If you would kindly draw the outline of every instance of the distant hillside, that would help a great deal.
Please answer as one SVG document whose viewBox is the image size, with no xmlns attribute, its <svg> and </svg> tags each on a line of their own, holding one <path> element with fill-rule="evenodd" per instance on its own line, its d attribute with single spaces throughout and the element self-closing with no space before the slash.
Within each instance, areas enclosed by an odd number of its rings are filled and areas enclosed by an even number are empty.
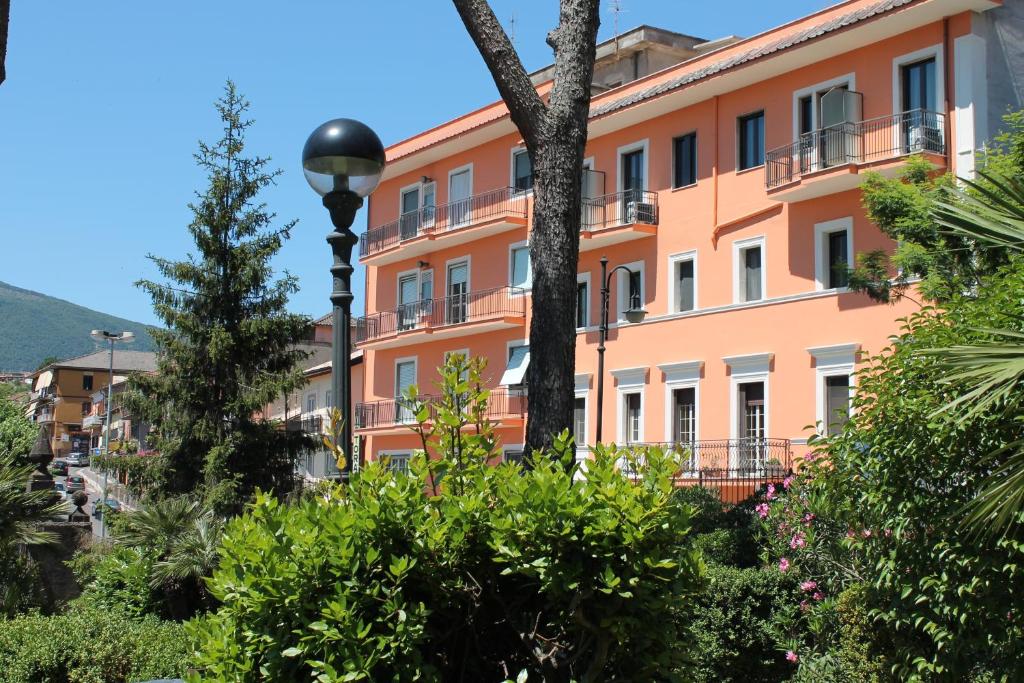
<svg viewBox="0 0 1024 683">
<path fill-rule="evenodd" d="M 62 359 L 85 354 L 99 347 L 89 336 L 92 329 L 105 329 L 113 331 L 133 331 L 137 339 L 128 347 L 133 350 L 152 351 L 155 347 L 145 325 L 99 312 L 56 298 L 0 282 L 0 370 L 33 370 L 47 357 L 54 356 Z"/>
</svg>

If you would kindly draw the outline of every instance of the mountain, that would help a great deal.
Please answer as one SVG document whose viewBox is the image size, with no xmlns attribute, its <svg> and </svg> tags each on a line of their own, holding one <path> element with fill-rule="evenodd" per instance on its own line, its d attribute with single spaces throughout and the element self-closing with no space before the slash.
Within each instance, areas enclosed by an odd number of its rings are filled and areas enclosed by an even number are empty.
<svg viewBox="0 0 1024 683">
<path fill-rule="evenodd" d="M 103 329 L 113 331 L 133 331 L 137 338 L 128 347 L 133 350 L 154 351 L 155 346 L 144 324 L 123 319 L 36 292 L 16 287 L 0 282 L 0 370 L 25 371 L 35 370 L 46 357 L 68 358 L 92 352 L 100 346 L 90 338 L 90 330 Z"/>
</svg>

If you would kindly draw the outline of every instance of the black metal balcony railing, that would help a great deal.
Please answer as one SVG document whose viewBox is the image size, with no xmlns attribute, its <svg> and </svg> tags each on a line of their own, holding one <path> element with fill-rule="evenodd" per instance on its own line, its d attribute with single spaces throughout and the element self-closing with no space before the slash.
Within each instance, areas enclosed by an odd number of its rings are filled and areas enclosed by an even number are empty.
<svg viewBox="0 0 1024 683">
<path fill-rule="evenodd" d="M 356 404 L 354 417 L 356 428 L 363 429 L 414 424 L 416 420 L 411 403 L 403 398 L 392 399 Z M 484 417 L 493 420 L 512 417 L 521 418 L 526 415 L 528 404 L 527 394 L 501 387 L 490 390 Z M 421 395 L 419 399 L 427 404 L 431 421 L 436 417 L 436 404 L 438 397 L 431 395 Z"/>
<path fill-rule="evenodd" d="M 770 189 L 787 184 L 806 174 L 841 165 L 878 161 L 918 152 L 945 154 L 945 118 L 942 113 L 919 109 L 902 113 L 828 127 L 804 134 L 794 143 L 769 151 L 766 155 L 766 187 Z"/>
<path fill-rule="evenodd" d="M 499 188 L 445 204 L 424 207 L 417 211 L 406 213 L 396 220 L 370 229 L 360 236 L 360 257 L 366 257 L 393 247 L 403 241 L 427 234 L 435 234 L 465 227 L 487 220 L 508 216 L 526 217 L 526 198 L 523 192 L 514 188 Z"/>
<path fill-rule="evenodd" d="M 525 316 L 524 290 L 514 287 L 505 286 L 496 288 L 456 294 L 440 298 L 423 300 L 404 304 L 393 310 L 383 311 L 356 319 L 354 338 L 357 344 L 419 328 L 436 328 L 480 321 L 502 316 Z"/>
<path fill-rule="evenodd" d="M 304 415 L 288 418 L 285 423 L 285 427 L 287 431 L 302 432 L 309 434 L 322 434 L 323 418 L 321 415 Z"/>
<path fill-rule="evenodd" d="M 702 440 L 685 443 L 681 442 L 632 444 L 632 446 L 658 446 L 680 450 L 687 456 L 682 467 L 675 477 L 677 483 L 718 489 L 723 502 L 736 503 L 745 499 L 758 489 L 770 483 L 777 483 L 793 472 L 792 463 L 791 442 L 787 439 L 756 438 L 752 439 Z M 623 469 L 632 475 L 634 469 L 628 459 L 623 459 Z M 636 462 L 642 463 L 642 455 L 638 455 Z"/>
<path fill-rule="evenodd" d="M 658 192 L 641 190 L 627 190 L 622 192 L 612 193 L 592 198 L 583 198 L 582 203 L 581 230 L 590 231 L 630 224 L 641 224 L 658 225 Z"/>
</svg>

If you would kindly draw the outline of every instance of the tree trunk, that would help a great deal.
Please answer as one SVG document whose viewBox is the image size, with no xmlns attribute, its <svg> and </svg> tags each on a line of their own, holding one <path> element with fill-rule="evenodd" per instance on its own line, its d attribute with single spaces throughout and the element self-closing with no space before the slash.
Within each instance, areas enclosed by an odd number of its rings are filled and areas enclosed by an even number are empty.
<svg viewBox="0 0 1024 683">
<path fill-rule="evenodd" d="M 6 74 L 5 67 L 8 37 L 8 31 L 10 11 L 10 0 L 0 0 L 0 85 L 4 82 Z"/>
<path fill-rule="evenodd" d="M 548 103 L 543 103 L 508 38 L 486 0 L 452 0 L 487 65 L 530 154 L 534 178 L 533 230 L 530 239 L 532 274 L 532 323 L 530 332 L 529 407 L 526 441 L 526 452 L 550 445 L 554 436 L 572 427 L 576 336 L 575 309 L 581 211 L 581 181 L 599 17 L 599 0 L 561 0 L 559 25 L 548 36 L 548 42 L 555 51 L 555 77 Z"/>
</svg>

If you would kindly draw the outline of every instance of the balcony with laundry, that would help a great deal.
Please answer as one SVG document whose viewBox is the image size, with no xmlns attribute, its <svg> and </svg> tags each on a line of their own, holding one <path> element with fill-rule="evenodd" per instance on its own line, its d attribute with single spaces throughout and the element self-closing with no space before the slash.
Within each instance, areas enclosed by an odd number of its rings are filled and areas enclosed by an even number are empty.
<svg viewBox="0 0 1024 683">
<path fill-rule="evenodd" d="M 768 151 L 765 158 L 765 183 L 768 197 L 779 201 L 796 202 L 854 189 L 862 184 L 865 171 L 872 170 L 890 178 L 898 175 L 910 155 L 921 154 L 936 170 L 947 167 L 946 119 L 943 113 L 932 110 L 934 95 L 907 96 L 901 112 L 866 119 L 862 119 L 863 95 L 844 87 L 832 89 L 818 97 L 806 96 L 796 103 L 799 134 L 793 143 Z"/>
</svg>

